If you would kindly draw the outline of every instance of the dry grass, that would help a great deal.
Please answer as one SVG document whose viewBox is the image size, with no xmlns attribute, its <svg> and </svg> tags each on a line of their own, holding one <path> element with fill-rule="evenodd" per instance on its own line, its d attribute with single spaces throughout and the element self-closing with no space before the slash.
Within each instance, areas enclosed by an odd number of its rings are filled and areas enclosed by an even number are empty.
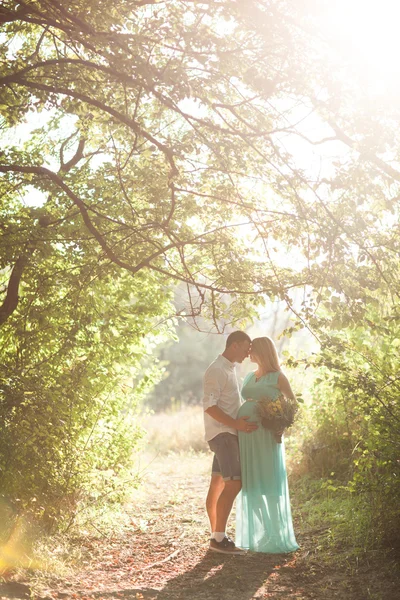
<svg viewBox="0 0 400 600">
<path fill-rule="evenodd" d="M 173 412 L 167 412 L 159 413 L 146 417 L 143 425 L 147 433 L 144 442 L 144 449 L 141 462 L 139 461 L 138 472 L 143 465 L 143 458 L 150 461 L 157 457 L 161 457 L 170 453 L 185 454 L 204 452 L 211 457 L 211 453 L 207 444 L 204 439 L 203 411 L 201 406 L 192 406 Z M 302 457 L 301 447 L 303 443 L 304 433 L 304 428 L 301 423 L 296 424 L 285 433 L 286 457 L 288 472 L 295 474 L 299 468 Z"/>
<path fill-rule="evenodd" d="M 199 406 L 195 406 L 186 408 L 176 412 L 162 413 L 158 413 L 148 417 L 144 423 L 147 434 L 146 442 L 147 444 L 147 451 L 163 454 L 170 452 L 204 451 L 208 451 L 208 446 L 204 439 L 203 409 Z"/>
</svg>

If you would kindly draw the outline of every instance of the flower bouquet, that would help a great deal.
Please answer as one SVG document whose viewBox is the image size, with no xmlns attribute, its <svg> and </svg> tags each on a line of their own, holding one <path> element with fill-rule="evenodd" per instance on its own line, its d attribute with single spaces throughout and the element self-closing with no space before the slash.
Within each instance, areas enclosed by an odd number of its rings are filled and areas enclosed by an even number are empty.
<svg viewBox="0 0 400 600">
<path fill-rule="evenodd" d="M 298 407 L 297 402 L 293 399 L 289 399 L 281 394 L 274 400 L 268 397 L 261 398 L 257 403 L 257 412 L 263 427 L 273 432 L 275 439 L 277 443 L 282 443 L 282 435 L 285 429 L 289 427 L 293 424 Z"/>
</svg>

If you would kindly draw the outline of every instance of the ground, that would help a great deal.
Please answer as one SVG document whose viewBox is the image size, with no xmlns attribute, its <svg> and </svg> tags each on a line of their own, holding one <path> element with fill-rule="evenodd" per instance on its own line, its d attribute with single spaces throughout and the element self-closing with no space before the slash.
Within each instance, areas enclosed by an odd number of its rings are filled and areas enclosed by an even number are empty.
<svg viewBox="0 0 400 600">
<path fill-rule="evenodd" d="M 347 560 L 345 550 L 329 547 L 329 523 L 320 523 L 317 528 L 311 529 L 293 497 L 293 510 L 297 539 L 301 549 L 295 553 L 287 555 L 269 555 L 252 553 L 233 557 L 217 554 L 208 550 L 208 525 L 204 508 L 204 502 L 209 478 L 210 456 L 203 453 L 187 453 L 155 457 L 145 467 L 142 486 L 135 492 L 125 508 L 129 515 L 129 527 L 116 529 L 119 534 L 109 535 L 88 533 L 74 540 L 80 550 L 80 561 L 63 576 L 48 573 L 38 576 L 26 571 L 0 585 L 0 597 L 28 597 L 31 592 L 34 597 L 47 599 L 70 598 L 83 600 L 121 598 L 149 600 L 248 600 L 252 599 L 307 600 L 369 600 L 395 600 L 400 597 L 400 580 L 395 577 L 388 578 L 385 563 L 352 563 Z M 230 534 L 235 524 L 232 517 Z M 17 578 L 20 584 L 15 588 Z"/>
</svg>

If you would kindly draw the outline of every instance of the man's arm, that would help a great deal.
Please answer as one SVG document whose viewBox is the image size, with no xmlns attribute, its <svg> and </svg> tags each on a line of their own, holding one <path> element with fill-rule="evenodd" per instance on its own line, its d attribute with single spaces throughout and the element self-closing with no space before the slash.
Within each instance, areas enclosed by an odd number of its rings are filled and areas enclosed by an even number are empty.
<svg viewBox="0 0 400 600">
<path fill-rule="evenodd" d="M 255 422 L 248 422 L 249 417 L 245 416 L 238 419 L 235 419 L 229 416 L 216 405 L 213 405 L 205 410 L 205 412 L 217 421 L 229 427 L 245 432 L 251 432 L 259 428 Z"/>
<path fill-rule="evenodd" d="M 248 432 L 253 431 L 259 427 L 255 423 L 247 422 L 248 417 L 243 417 L 239 419 L 235 419 L 228 415 L 217 405 L 225 382 L 224 376 L 220 369 L 211 369 L 206 372 L 204 379 L 204 391 L 203 406 L 206 413 L 217 421 L 227 426 L 241 431 Z"/>
</svg>

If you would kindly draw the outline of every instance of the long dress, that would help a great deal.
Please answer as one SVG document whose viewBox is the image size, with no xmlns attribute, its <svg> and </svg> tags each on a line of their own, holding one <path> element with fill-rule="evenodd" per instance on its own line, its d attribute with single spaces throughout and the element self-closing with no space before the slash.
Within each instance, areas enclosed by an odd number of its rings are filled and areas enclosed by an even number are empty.
<svg viewBox="0 0 400 600">
<path fill-rule="evenodd" d="M 258 429 L 252 433 L 238 432 L 242 475 L 242 489 L 237 499 L 236 510 L 236 545 L 242 548 L 265 553 L 287 553 L 298 549 L 293 528 L 285 459 L 284 441 L 276 443 L 273 433 L 263 427 L 256 413 L 256 401 L 266 396 L 274 400 L 281 394 L 277 385 L 280 372 L 270 372 L 257 380 L 254 372 L 247 375 L 243 383 L 242 396 L 245 401 L 239 410 L 238 417 L 248 416 L 250 421 L 256 421 L 259 425 Z"/>
</svg>

